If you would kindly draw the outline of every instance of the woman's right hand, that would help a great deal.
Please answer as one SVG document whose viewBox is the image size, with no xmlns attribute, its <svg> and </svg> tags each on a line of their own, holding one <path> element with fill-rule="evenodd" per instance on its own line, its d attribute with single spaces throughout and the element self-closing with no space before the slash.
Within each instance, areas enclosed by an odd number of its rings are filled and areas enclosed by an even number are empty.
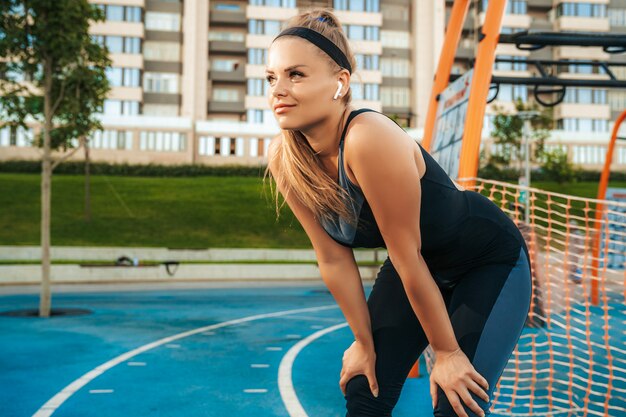
<svg viewBox="0 0 626 417">
<path fill-rule="evenodd" d="M 461 400 L 475 413 L 479 416 L 484 417 L 485 413 L 475 400 L 470 396 L 470 390 L 489 404 L 489 397 L 488 393 L 489 385 L 487 380 L 477 372 L 463 351 L 459 348 L 452 352 L 437 352 L 434 365 L 430 375 L 431 394 L 433 401 L 433 409 L 437 403 L 437 386 L 441 387 L 456 413 L 460 417 L 468 417 L 462 405 Z"/>
<path fill-rule="evenodd" d="M 347 383 L 352 377 L 361 374 L 365 375 L 369 383 L 370 389 L 375 397 L 378 397 L 378 386 L 375 373 L 375 368 L 376 354 L 373 346 L 367 346 L 356 340 L 344 353 L 342 361 L 343 365 L 340 375 L 340 381 L 339 385 L 344 396 L 346 395 L 345 391 Z"/>
</svg>

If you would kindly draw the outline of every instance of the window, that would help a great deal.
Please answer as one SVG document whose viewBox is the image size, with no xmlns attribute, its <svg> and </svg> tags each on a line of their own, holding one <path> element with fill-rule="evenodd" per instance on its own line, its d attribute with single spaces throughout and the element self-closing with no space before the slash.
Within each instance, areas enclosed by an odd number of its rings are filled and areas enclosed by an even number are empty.
<svg viewBox="0 0 626 417">
<path fill-rule="evenodd" d="M 235 102 L 240 101 L 239 95 L 239 91 L 234 89 L 220 88 L 214 88 L 212 97 L 214 101 L 229 102 Z"/>
<path fill-rule="evenodd" d="M 156 116 L 171 117 L 175 117 L 179 115 L 179 106 L 174 104 L 158 104 L 151 103 L 143 105 L 143 115 Z"/>
<path fill-rule="evenodd" d="M 349 39 L 354 40 L 369 40 L 376 41 L 380 40 L 380 32 L 378 26 L 349 25 L 345 25 L 347 33 Z"/>
<path fill-rule="evenodd" d="M 621 110 L 626 108 L 626 92 L 615 89 L 613 89 L 608 92 L 608 96 L 610 107 L 614 110 Z"/>
<path fill-rule="evenodd" d="M 33 137 L 33 133 L 32 129 L 25 129 L 20 126 L 7 126 L 0 129 L 0 146 L 8 146 L 27 147 L 32 146 Z"/>
<path fill-rule="evenodd" d="M 97 4 L 96 6 L 104 12 L 106 20 L 113 21 L 140 22 L 142 21 L 141 11 L 142 12 L 141 7 L 112 5 Z"/>
<path fill-rule="evenodd" d="M 626 26 L 626 9 L 622 8 L 609 8 L 608 13 L 609 21 L 611 26 Z"/>
<path fill-rule="evenodd" d="M 267 6 L 287 8 L 295 8 L 296 4 L 295 0 L 250 0 L 249 3 L 250 5 L 261 6 Z"/>
<path fill-rule="evenodd" d="M 219 3 L 215 5 L 213 9 L 216 10 L 235 11 L 240 11 L 242 7 L 238 4 L 233 4 Z"/>
<path fill-rule="evenodd" d="M 89 143 L 91 148 L 98 149 L 109 149 L 128 150 L 132 149 L 132 131 L 110 130 L 99 131 L 99 130 L 92 133 Z"/>
<path fill-rule="evenodd" d="M 123 21 L 124 19 L 124 6 L 108 5 L 107 6 L 105 10 L 106 19 L 108 20 L 115 21 Z"/>
<path fill-rule="evenodd" d="M 527 7 L 526 0 L 508 0 L 506 3 L 505 13 L 510 14 L 527 14 Z M 480 12 L 486 12 L 488 5 L 488 0 L 483 0 L 480 4 Z"/>
<path fill-rule="evenodd" d="M 519 98 L 523 101 L 527 101 L 528 93 L 527 87 L 524 85 L 509 85 L 501 84 L 499 92 L 496 100 L 507 102 L 517 101 Z"/>
<path fill-rule="evenodd" d="M 146 60 L 150 60 L 174 62 L 180 61 L 180 43 L 172 42 L 168 42 L 146 41 L 144 44 L 144 57 Z"/>
<path fill-rule="evenodd" d="M 515 60 L 515 62 L 494 62 L 494 69 L 498 70 L 507 71 L 522 71 L 527 70 L 527 64 L 524 57 L 513 56 L 507 55 L 501 55 L 496 58 Z"/>
<path fill-rule="evenodd" d="M 148 11 L 145 14 L 145 27 L 147 30 L 170 31 L 180 31 L 180 14 Z"/>
<path fill-rule="evenodd" d="M 218 71 L 226 71 L 231 72 L 236 70 L 239 66 L 239 61 L 235 59 L 215 59 L 211 61 L 211 70 Z"/>
<path fill-rule="evenodd" d="M 557 17 L 564 16 L 598 18 L 607 18 L 607 9 L 606 4 L 578 3 L 561 3 L 557 5 L 556 13 L 557 11 Z"/>
<path fill-rule="evenodd" d="M 356 100 L 366 100 L 379 101 L 379 84 L 364 83 L 366 84 L 351 82 L 350 85 L 352 93 L 352 98 Z"/>
<path fill-rule="evenodd" d="M 380 12 L 380 0 L 333 0 L 333 8 L 337 10 L 345 10 L 361 12 Z"/>
<path fill-rule="evenodd" d="M 381 101 L 383 106 L 392 107 L 409 107 L 410 95 L 410 89 L 406 87 L 381 87 Z"/>
<path fill-rule="evenodd" d="M 381 71 L 383 76 L 388 77 L 403 77 L 405 78 L 409 77 L 410 67 L 410 62 L 408 59 L 400 58 L 390 58 L 383 57 L 381 60 Z"/>
<path fill-rule="evenodd" d="M 598 73 L 601 71 L 599 66 L 596 66 L 587 64 L 583 64 L 575 63 L 581 60 L 569 59 L 570 64 L 566 66 L 566 72 L 572 73 L 585 74 L 591 74 Z M 559 71 L 563 73 L 562 68 L 559 68 Z"/>
<path fill-rule="evenodd" d="M 124 46 L 123 37 L 121 36 L 106 36 L 105 39 L 105 45 L 111 53 L 123 53 L 124 51 Z"/>
<path fill-rule="evenodd" d="M 608 121 L 605 119 L 579 118 L 565 118 L 557 120 L 557 127 L 562 130 L 574 132 L 580 131 L 587 132 L 608 132 Z"/>
<path fill-rule="evenodd" d="M 245 42 L 245 33 L 231 32 L 214 31 L 210 31 L 208 35 L 208 41 L 222 41 L 241 42 Z"/>
<path fill-rule="evenodd" d="M 382 47 L 399 48 L 409 48 L 410 45 L 409 40 L 409 33 L 404 31 L 396 31 L 383 30 L 380 35 L 381 35 Z"/>
<path fill-rule="evenodd" d="M 112 87 L 140 87 L 140 70 L 135 68 L 110 67 L 106 69 L 107 77 Z"/>
<path fill-rule="evenodd" d="M 263 79 L 252 78 L 247 80 L 247 95 L 254 96 L 265 96 L 268 94 L 269 84 Z"/>
<path fill-rule="evenodd" d="M 368 70 L 380 70 L 379 56 L 375 55 L 355 54 L 355 58 L 357 63 L 357 68 Z"/>
<path fill-rule="evenodd" d="M 137 37 L 108 36 L 107 36 L 95 35 L 91 37 L 94 41 L 106 46 L 110 53 L 125 53 L 136 54 L 141 53 L 141 39 Z"/>
<path fill-rule="evenodd" d="M 140 114 L 140 109 L 139 102 L 137 101 L 120 100 L 104 99 L 103 114 L 110 115 L 136 115 Z"/>
<path fill-rule="evenodd" d="M 252 123 L 263 123 L 264 120 L 263 115 L 263 111 L 258 109 L 248 109 L 247 112 L 247 122 Z"/>
<path fill-rule="evenodd" d="M 248 50 L 248 63 L 251 64 L 256 65 L 260 65 L 267 64 L 267 50 L 265 49 L 252 48 Z"/>
<path fill-rule="evenodd" d="M 179 74 L 173 73 L 145 72 L 144 75 L 144 91 L 156 93 L 167 93 L 174 94 L 179 92 Z"/>
<path fill-rule="evenodd" d="M 269 20 L 249 19 L 248 24 L 249 34 L 272 35 L 276 35 L 280 32 L 281 26 L 280 28 L 281 22 L 277 20 Z"/>
<path fill-rule="evenodd" d="M 566 89 L 565 97 L 564 98 L 564 102 L 568 103 L 583 104 L 607 104 L 607 90 L 586 88 L 577 88 L 571 87 Z"/>
<path fill-rule="evenodd" d="M 178 132 L 144 131 L 140 131 L 140 150 L 157 151 L 181 152 L 186 150 L 186 134 Z"/>
</svg>

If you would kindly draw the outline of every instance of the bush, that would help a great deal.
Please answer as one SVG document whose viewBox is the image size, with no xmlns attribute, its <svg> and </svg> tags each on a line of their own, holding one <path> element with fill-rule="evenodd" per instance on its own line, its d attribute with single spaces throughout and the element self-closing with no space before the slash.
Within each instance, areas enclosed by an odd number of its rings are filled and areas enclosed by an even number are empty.
<svg viewBox="0 0 626 417">
<path fill-rule="evenodd" d="M 544 151 L 542 154 L 542 172 L 547 180 L 555 181 L 560 184 L 574 180 L 577 172 L 572 163 L 568 161 L 568 157 L 567 152 L 559 148 L 548 151 Z"/>
<path fill-rule="evenodd" d="M 100 162 L 90 163 L 90 170 L 93 175 L 132 176 L 165 177 L 221 176 L 249 176 L 262 177 L 267 165 L 249 166 L 232 164 L 216 166 L 183 164 L 179 165 L 139 164 L 115 164 Z M 0 172 L 11 173 L 32 173 L 37 174 L 41 172 L 41 162 L 25 160 L 11 160 L 9 161 L 0 161 Z M 55 168 L 54 174 L 66 174 L 83 175 L 85 171 L 85 164 L 81 161 L 66 161 Z"/>
</svg>

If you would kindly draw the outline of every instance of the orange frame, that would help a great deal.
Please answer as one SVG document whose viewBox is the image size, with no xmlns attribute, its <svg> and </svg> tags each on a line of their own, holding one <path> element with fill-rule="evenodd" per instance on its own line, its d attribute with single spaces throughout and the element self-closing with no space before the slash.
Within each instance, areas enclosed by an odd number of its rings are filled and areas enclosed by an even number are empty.
<svg viewBox="0 0 626 417">
<path fill-rule="evenodd" d="M 599 301 L 598 272 L 599 263 L 598 258 L 600 250 L 601 238 L 601 230 L 600 221 L 604 212 L 604 205 L 601 203 L 597 203 L 595 217 L 596 221 L 594 226 L 595 230 L 592 252 L 592 270 L 591 293 L 593 305 L 598 305 Z M 607 191 L 610 173 L 610 169 L 612 162 L 614 152 L 615 144 L 620 126 L 626 117 L 626 111 L 623 111 L 615 121 L 612 132 L 598 189 L 597 200 L 605 200 Z M 625 281 L 624 297 L 626 301 L 626 283 Z"/>
<path fill-rule="evenodd" d="M 490 0 L 488 5 L 474 68 L 466 116 L 465 129 L 463 135 L 458 178 L 472 178 L 477 177 L 482 127 L 495 57 L 495 50 L 498 43 L 501 24 L 507 0 Z M 439 95 L 448 86 L 449 78 L 461 35 L 463 24 L 466 18 L 470 2 L 469 0 L 456 0 L 453 5 L 440 56 L 429 103 L 422 145 L 428 152 L 432 143 L 434 126 L 436 121 Z M 462 185 L 473 186 L 474 180 L 461 181 Z"/>
</svg>

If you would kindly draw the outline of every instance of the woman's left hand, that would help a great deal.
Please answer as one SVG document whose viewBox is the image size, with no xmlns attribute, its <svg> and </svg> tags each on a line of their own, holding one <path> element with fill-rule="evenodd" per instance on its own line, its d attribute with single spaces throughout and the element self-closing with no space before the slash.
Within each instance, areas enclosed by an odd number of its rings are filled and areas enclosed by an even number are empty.
<svg viewBox="0 0 626 417">
<path fill-rule="evenodd" d="M 430 389 L 434 408 L 437 403 L 437 384 L 441 387 L 456 413 L 460 417 L 468 417 L 461 402 L 462 401 L 473 411 L 479 416 L 485 416 L 484 411 L 470 395 L 470 390 L 488 403 L 489 399 L 488 393 L 489 385 L 487 380 L 477 372 L 463 351 L 459 348 L 453 352 L 436 354 L 435 363 L 430 375 Z"/>
<path fill-rule="evenodd" d="M 367 346 L 356 340 L 344 353 L 342 362 L 343 364 L 340 376 L 340 387 L 344 396 L 346 395 L 345 391 L 347 383 L 352 377 L 361 374 L 365 375 L 369 383 L 370 389 L 375 397 L 378 397 L 378 386 L 375 373 L 376 354 L 373 346 Z"/>
</svg>

